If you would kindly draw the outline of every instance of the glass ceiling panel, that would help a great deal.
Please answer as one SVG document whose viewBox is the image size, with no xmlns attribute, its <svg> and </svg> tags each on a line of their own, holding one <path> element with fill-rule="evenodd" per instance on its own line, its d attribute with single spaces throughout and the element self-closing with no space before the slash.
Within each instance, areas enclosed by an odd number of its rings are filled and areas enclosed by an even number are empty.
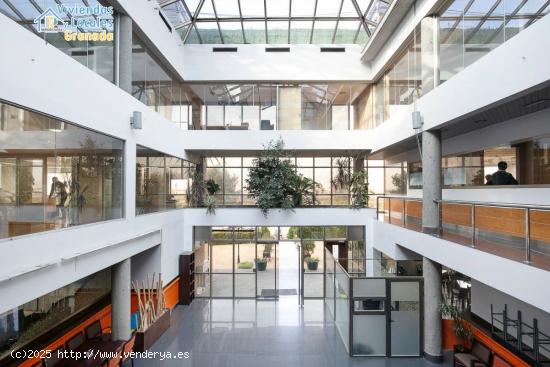
<svg viewBox="0 0 550 367">
<path fill-rule="evenodd" d="M 194 15 L 198 5 L 200 2 L 200 0 L 185 0 L 185 3 L 187 6 L 192 15 Z"/>
<path fill-rule="evenodd" d="M 343 17 L 357 17 L 357 11 L 353 4 L 352 0 L 344 0 L 340 16 Z"/>
<path fill-rule="evenodd" d="M 289 17 L 290 0 L 266 0 L 267 16 L 270 17 Z"/>
<path fill-rule="evenodd" d="M 164 0 L 156 0 L 164 4 L 163 9 L 174 26 L 183 37 L 185 43 L 199 42 L 204 44 L 221 43 L 289 43 L 296 44 L 307 43 L 340 44 L 363 43 L 368 42 L 369 32 L 364 31 L 367 25 L 371 33 L 387 11 L 391 0 L 194 0 L 179 0 L 172 2 Z M 179 29 L 192 22 L 199 33 L 194 35 L 194 31 L 181 33 Z M 190 18 L 184 6 L 185 4 L 192 15 Z M 238 33 L 241 22 L 242 26 L 240 36 Z M 243 40 L 242 33 L 243 27 L 245 35 Z M 198 15 L 196 10 L 201 5 Z M 291 25 L 289 36 L 289 21 Z"/>
<path fill-rule="evenodd" d="M 205 0 L 203 5 L 198 16 L 198 19 L 205 18 L 215 18 L 215 16 L 214 9 L 212 4 L 212 0 Z"/>
<path fill-rule="evenodd" d="M 193 27 L 187 39 L 186 43 L 191 44 L 201 44 L 196 27 Z"/>
<path fill-rule="evenodd" d="M 219 18 L 240 18 L 238 0 L 214 0 L 215 5 L 217 14 Z"/>
<path fill-rule="evenodd" d="M 315 5 L 316 0 L 294 0 L 293 2 L 292 0 L 291 16 L 296 17 L 311 17 L 314 15 Z"/>
<path fill-rule="evenodd" d="M 339 13 L 342 0 L 318 0 L 317 5 L 317 7 L 316 16 L 325 17 L 337 17 Z"/>
<path fill-rule="evenodd" d="M 186 21 L 190 20 L 188 13 L 186 12 L 182 3 L 180 2 L 176 2 L 163 7 L 163 11 L 173 26 L 177 28 L 181 27 Z"/>
<path fill-rule="evenodd" d="M 241 0 L 241 6 L 242 14 L 243 18 L 252 17 L 263 17 L 265 16 L 264 9 L 264 1 L 262 0 Z"/>
</svg>

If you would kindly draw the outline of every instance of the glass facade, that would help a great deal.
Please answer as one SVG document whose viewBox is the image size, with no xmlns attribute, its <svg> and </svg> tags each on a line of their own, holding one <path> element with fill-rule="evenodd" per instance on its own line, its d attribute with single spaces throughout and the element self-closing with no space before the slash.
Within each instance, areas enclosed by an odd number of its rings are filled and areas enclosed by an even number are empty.
<svg viewBox="0 0 550 367">
<path fill-rule="evenodd" d="M 192 183 L 192 173 L 195 169 L 195 165 L 185 160 L 173 157 L 142 146 L 137 145 L 137 152 L 136 175 L 136 213 L 137 215 L 187 207 L 189 189 Z"/>
<path fill-rule="evenodd" d="M 223 84 L 187 84 L 195 99 L 201 101 L 200 124 L 194 124 L 195 128 L 200 128 L 208 130 L 352 130 L 360 127 L 355 122 L 355 102 L 368 84 L 331 83 L 331 84 Z"/>
<path fill-rule="evenodd" d="M 403 116 L 411 110 L 403 107 L 410 105 L 422 95 L 422 68 L 420 46 L 420 30 L 417 30 L 402 52 L 396 56 L 396 60 L 388 65 L 388 70 L 374 83 L 368 86 L 365 90 L 359 97 L 354 104 L 355 112 L 354 129 L 371 129 L 378 126 L 391 117 L 399 116 Z"/>
<path fill-rule="evenodd" d="M 121 218 L 123 214 L 123 141 L 118 139 L 59 120 L 4 103 L 0 103 L 0 140 L 2 144 L 0 151 L 0 238 L 4 238 L 107 220 Z"/>
<path fill-rule="evenodd" d="M 0 364 L 9 362 L 11 352 L 25 347 L 41 336 L 47 333 L 52 329 L 66 323 L 67 330 L 75 326 L 69 319 L 93 305 L 109 294 L 111 290 L 111 271 L 107 268 L 35 299 L 6 312 L 0 315 Z M 38 351 L 43 345 L 32 349 Z"/>
<path fill-rule="evenodd" d="M 547 1 L 539 0 L 522 1 L 518 0 L 477 0 L 473 1 L 459 0 L 453 0 L 441 14 L 439 22 L 440 45 L 440 81 L 444 82 L 468 66 L 517 34 L 550 11 L 550 5 Z"/>
<path fill-rule="evenodd" d="M 192 120 L 193 109 L 191 105 L 191 101 L 192 97 L 185 87 L 169 72 L 165 69 L 152 53 L 143 43 L 136 34 L 133 34 L 132 61 L 132 95 L 146 105 L 160 114 L 168 120 L 173 122 L 182 129 L 188 129 L 188 125 Z"/>
<path fill-rule="evenodd" d="M 209 238 L 195 239 L 194 245 L 195 257 L 195 289 L 197 297 L 228 298 L 238 298 L 273 297 L 279 294 L 279 290 L 286 290 L 287 295 L 299 295 L 299 270 L 298 263 L 302 260 L 303 278 L 303 295 L 307 298 L 323 298 L 325 290 L 325 248 L 339 255 L 342 268 L 355 276 L 365 275 L 365 262 L 364 227 L 331 226 L 333 227 L 211 227 Z"/>
<path fill-rule="evenodd" d="M 319 184 L 314 193 L 315 200 L 319 206 L 348 206 L 350 202 L 350 187 L 346 186 L 335 185 L 336 178 L 340 170 L 349 175 L 353 167 L 353 158 L 349 157 L 296 157 L 294 162 L 297 172 Z M 214 196 L 219 205 L 229 206 L 255 205 L 255 201 L 249 197 L 246 188 L 246 182 L 250 166 L 255 158 L 249 157 L 205 157 L 206 167 L 206 180 L 211 179 L 220 186 L 220 191 Z"/>
<path fill-rule="evenodd" d="M 442 175 L 445 188 L 469 186 L 498 185 L 502 183 L 493 182 L 492 175 L 499 170 L 498 163 L 504 161 L 507 165 L 506 172 L 510 173 L 517 181 L 519 185 L 545 185 L 550 184 L 550 141 L 550 137 L 542 137 L 510 145 L 505 145 L 489 148 L 479 151 L 456 155 L 445 156 L 442 160 Z M 422 169 L 421 162 L 410 162 L 408 166 L 409 189 L 422 189 Z"/>
<path fill-rule="evenodd" d="M 64 5 L 68 7 L 78 6 L 95 8 L 99 5 L 107 6 L 103 1 L 93 0 L 62 0 L 58 1 L 32 0 L 0 0 L 0 12 L 12 19 L 47 42 L 111 82 L 114 82 L 114 39 L 115 35 L 114 14 L 103 13 L 100 17 L 102 22 L 93 33 L 101 34 L 101 37 L 92 37 L 92 40 L 66 39 L 63 32 L 39 32 L 39 23 L 33 23 L 36 18 L 50 7 L 64 22 L 91 20 L 96 20 L 98 16 L 73 17 L 68 10 L 58 11 L 58 5 Z M 84 33 L 80 26 L 77 31 Z"/>
</svg>

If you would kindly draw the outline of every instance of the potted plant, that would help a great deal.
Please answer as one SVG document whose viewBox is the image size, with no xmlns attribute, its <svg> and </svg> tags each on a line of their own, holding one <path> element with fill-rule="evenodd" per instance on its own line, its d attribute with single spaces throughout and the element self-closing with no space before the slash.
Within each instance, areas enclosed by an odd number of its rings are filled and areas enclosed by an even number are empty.
<svg viewBox="0 0 550 367">
<path fill-rule="evenodd" d="M 260 259 L 256 259 L 256 266 L 258 271 L 265 271 L 267 267 L 267 262 L 268 262 L 266 258 L 262 258 Z"/>
<path fill-rule="evenodd" d="M 269 259 L 271 258 L 271 254 L 273 247 L 273 245 L 271 244 L 266 244 L 264 248 L 263 253 L 262 255 L 264 259 Z"/>
<path fill-rule="evenodd" d="M 453 321 L 453 329 L 456 337 L 460 344 L 454 346 L 454 350 L 457 352 L 463 352 L 467 350 L 466 346 L 471 344 L 473 338 L 473 334 L 471 330 L 466 323 L 464 319 L 463 311 L 454 305 L 447 303 L 443 303 L 440 307 L 440 311 L 442 316 Z"/>
<path fill-rule="evenodd" d="M 139 321 L 136 333 L 135 345 L 134 350 L 138 352 L 142 352 L 148 350 L 153 344 L 170 326 L 170 310 L 166 306 L 164 297 L 163 284 L 160 274 L 156 280 L 154 275 L 150 284 L 148 276 L 146 282 L 142 282 L 136 281 L 132 282 L 134 290 L 136 294 L 138 303 Z"/>
<path fill-rule="evenodd" d="M 317 271 L 319 262 L 319 259 L 315 257 L 309 257 L 307 260 L 307 269 L 311 271 Z"/>
</svg>

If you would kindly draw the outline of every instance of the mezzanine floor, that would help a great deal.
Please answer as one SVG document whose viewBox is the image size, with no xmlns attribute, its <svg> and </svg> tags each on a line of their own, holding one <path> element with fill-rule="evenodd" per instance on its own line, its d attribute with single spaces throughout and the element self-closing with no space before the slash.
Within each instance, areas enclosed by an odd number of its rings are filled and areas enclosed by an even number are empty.
<svg viewBox="0 0 550 367">
<path fill-rule="evenodd" d="M 161 361 L 157 359 L 143 359 L 134 361 L 136 366 L 180 366 L 213 367 L 233 366 L 238 367 L 255 366 L 267 367 L 276 366 L 291 367 L 298 366 L 331 367 L 335 366 L 410 367 L 438 366 L 447 367 L 451 365 L 448 355 L 444 364 L 439 365 L 433 364 L 421 358 L 349 358 L 329 314 L 325 309 L 323 300 L 306 300 L 303 309 L 299 308 L 296 297 L 281 297 L 279 301 L 234 300 L 226 299 L 196 299 L 191 306 L 179 306 L 174 309 L 172 316 L 172 326 L 150 350 L 175 354 L 181 352 L 190 352 L 190 359 L 173 359 Z"/>
</svg>

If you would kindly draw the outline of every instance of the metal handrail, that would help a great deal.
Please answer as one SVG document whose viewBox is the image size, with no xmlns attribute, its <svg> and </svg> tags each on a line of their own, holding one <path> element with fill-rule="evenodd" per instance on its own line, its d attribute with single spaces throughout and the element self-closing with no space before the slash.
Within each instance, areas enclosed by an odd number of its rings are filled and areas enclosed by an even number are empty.
<svg viewBox="0 0 550 367">
<path fill-rule="evenodd" d="M 550 205 L 536 205 L 528 204 L 506 203 L 487 202 L 477 201 L 453 200 L 445 200 L 437 199 L 432 201 L 438 206 L 439 216 L 439 233 L 443 234 L 443 216 L 442 214 L 443 204 L 467 205 L 471 206 L 471 224 L 472 232 L 470 242 L 470 246 L 474 249 L 477 245 L 476 216 L 477 212 L 476 208 L 481 207 L 508 208 L 525 211 L 525 252 L 524 263 L 531 264 L 532 260 L 531 239 L 531 211 L 550 211 Z M 391 204 L 392 200 L 398 200 L 403 202 L 403 210 L 399 209 L 398 211 L 403 214 L 402 225 L 407 228 L 407 201 L 422 201 L 422 198 L 413 198 L 405 196 L 378 196 L 376 199 L 376 213 L 386 215 L 390 217 L 390 224 L 392 224 L 392 215 Z M 380 199 L 389 201 L 390 206 L 380 211 Z"/>
<path fill-rule="evenodd" d="M 526 208 L 538 210 L 550 210 L 550 205 L 535 205 L 531 204 L 511 203 L 486 202 L 480 201 L 453 200 L 441 199 L 435 199 L 433 203 L 438 203 L 448 204 L 446 203 L 468 205 L 485 206 L 511 208 L 517 208 L 526 209 Z M 420 197 L 396 196 L 392 195 L 382 195 L 377 197 L 377 201 L 381 199 L 398 199 L 410 201 L 422 201 L 424 198 Z"/>
</svg>

